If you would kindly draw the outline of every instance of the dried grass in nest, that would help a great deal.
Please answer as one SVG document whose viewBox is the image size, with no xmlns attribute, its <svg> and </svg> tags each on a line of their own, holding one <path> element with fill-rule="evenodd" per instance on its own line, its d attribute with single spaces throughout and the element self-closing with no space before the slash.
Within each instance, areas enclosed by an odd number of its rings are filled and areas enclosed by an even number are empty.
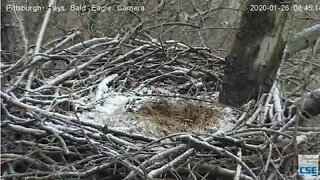
<svg viewBox="0 0 320 180">
<path fill-rule="evenodd" d="M 149 119 L 156 124 L 159 125 L 158 127 L 171 132 L 180 132 L 193 131 L 198 132 L 202 130 L 205 126 L 210 125 L 217 125 L 217 121 L 220 115 L 220 112 L 210 107 L 206 106 L 206 104 L 192 101 L 187 101 L 169 102 L 165 100 L 161 99 L 154 102 L 150 101 L 146 102 L 141 108 L 138 112 L 138 115 Z"/>
</svg>

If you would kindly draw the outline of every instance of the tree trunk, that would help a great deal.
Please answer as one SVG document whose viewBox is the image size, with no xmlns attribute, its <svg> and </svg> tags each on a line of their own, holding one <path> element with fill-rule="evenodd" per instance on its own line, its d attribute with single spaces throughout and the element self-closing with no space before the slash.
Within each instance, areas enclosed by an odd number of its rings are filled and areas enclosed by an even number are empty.
<svg viewBox="0 0 320 180">
<path fill-rule="evenodd" d="M 21 12 L 17 11 L 16 12 L 9 8 L 7 10 L 7 5 L 12 5 L 14 4 L 12 0 L 2 0 L 1 3 L 1 20 L 2 18 L 1 27 L 1 45 L 2 51 L 1 55 L 4 62 L 15 63 L 25 52 L 24 53 L 26 42 L 24 41 L 26 41 L 23 36 L 23 30 L 19 21 L 18 17 L 20 13 Z"/>
<path fill-rule="evenodd" d="M 289 4 L 279 3 L 279 0 L 248 0 L 245 11 L 242 16 L 240 28 L 230 54 L 226 58 L 226 65 L 225 69 L 222 89 L 219 96 L 219 101 L 224 104 L 235 106 L 239 106 L 252 99 L 258 98 L 259 94 L 269 91 L 272 84 L 273 78 L 279 65 L 284 44 L 281 37 L 282 30 L 286 20 L 288 12 L 279 9 L 272 11 L 271 10 L 259 11 L 259 7 L 265 6 L 270 7 L 284 8 L 286 6 L 290 6 Z M 255 7 L 258 7 L 257 11 Z"/>
</svg>

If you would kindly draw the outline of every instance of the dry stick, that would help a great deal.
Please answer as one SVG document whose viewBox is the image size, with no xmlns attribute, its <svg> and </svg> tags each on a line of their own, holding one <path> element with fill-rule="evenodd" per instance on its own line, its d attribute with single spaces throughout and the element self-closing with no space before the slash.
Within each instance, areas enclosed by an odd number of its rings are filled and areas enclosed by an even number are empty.
<svg viewBox="0 0 320 180">
<path fill-rule="evenodd" d="M 130 51 L 123 55 L 118 56 L 116 59 L 110 62 L 111 66 L 112 64 L 116 64 L 120 62 L 126 58 L 127 58 L 136 53 L 143 50 L 148 48 L 152 46 L 148 44 L 145 44 L 145 45 L 138 47 Z"/>
<path fill-rule="evenodd" d="M 291 39 L 287 44 L 286 52 L 291 56 L 292 55 L 304 49 L 314 45 L 320 36 L 320 24 L 317 24 L 313 26 L 305 29 L 302 31 L 294 35 Z"/>
<path fill-rule="evenodd" d="M 114 164 L 116 164 L 116 160 L 113 161 L 104 163 L 103 164 L 92 168 L 82 173 L 81 173 L 80 177 L 87 177 L 97 172 L 110 166 Z M 129 162 L 126 160 L 117 160 L 119 161 L 127 167 L 136 173 L 140 176 L 143 177 L 143 171 L 139 168 L 133 165 Z M 114 151 L 113 154 L 111 151 L 110 154 L 111 154 L 115 157 L 121 155 Z M 105 152 L 102 153 L 105 154 Z"/>
<path fill-rule="evenodd" d="M 212 174 L 217 177 L 226 177 L 224 176 L 230 177 L 230 179 L 236 175 L 236 171 L 224 168 L 221 167 L 221 166 L 205 164 L 197 164 L 199 165 L 195 165 L 197 169 L 202 169 L 206 172 L 210 172 Z M 240 179 L 247 180 L 251 180 L 253 179 L 249 176 L 242 174 L 240 175 Z"/>
<path fill-rule="evenodd" d="M 45 31 L 47 27 L 52 10 L 53 6 L 56 4 L 56 0 L 50 0 L 48 7 L 48 9 L 46 13 L 40 30 L 36 44 L 35 51 L 34 49 L 34 54 L 38 54 L 40 51 L 41 45 L 44 35 Z M 31 71 L 28 77 L 28 79 L 26 85 L 26 89 L 29 90 L 31 89 L 31 85 L 35 74 L 35 68 L 31 68 Z M 32 60 L 32 61 L 36 61 L 36 58 Z"/>
<path fill-rule="evenodd" d="M 181 70 L 174 70 L 176 71 L 169 72 L 165 74 L 160 74 L 162 75 L 157 76 L 145 81 L 142 85 L 139 86 L 138 91 L 142 89 L 148 85 L 156 82 L 160 80 L 169 76 L 178 75 L 184 75 L 187 73 Z"/>
<path fill-rule="evenodd" d="M 73 39 L 77 36 L 80 35 L 80 31 L 75 31 L 75 32 L 69 35 L 63 40 L 57 44 L 53 47 L 44 52 L 44 54 L 48 54 L 53 52 L 55 50 L 61 47 L 65 44 L 69 42 L 69 41 Z M 48 61 L 42 65 L 44 66 L 42 67 L 49 69 L 52 64 L 52 61 Z"/>
<path fill-rule="evenodd" d="M 28 120 L 29 119 L 24 119 L 11 114 L 5 106 L 1 100 L 0 104 L 1 108 L 3 114 L 1 114 L 7 117 L 13 121 L 16 122 L 27 122 Z"/>
<path fill-rule="evenodd" d="M 212 101 L 204 99 L 200 99 L 195 97 L 190 96 L 178 95 L 174 95 L 158 94 L 140 94 L 136 92 L 135 92 L 137 96 L 153 96 L 158 97 L 173 98 L 180 98 L 184 99 L 197 101 L 210 103 L 215 104 L 216 102 L 217 101 Z"/>
<path fill-rule="evenodd" d="M 239 129 L 239 125 L 243 123 L 243 122 L 247 117 L 248 116 L 248 112 L 252 107 L 255 103 L 255 100 L 253 100 L 255 99 L 251 100 L 240 108 L 240 110 L 244 111 L 243 112 L 239 119 L 238 120 L 235 124 L 233 129 L 232 130 L 232 131 L 237 129 L 238 127 Z M 261 97 L 260 100 L 262 99 Z"/>
<path fill-rule="evenodd" d="M 230 132 L 231 134 L 234 130 L 239 129 L 241 129 L 243 127 L 247 124 L 250 124 L 255 121 L 261 111 L 263 102 L 266 96 L 267 95 L 263 94 L 257 103 L 258 105 L 258 106 L 253 114 L 247 121 L 248 122 L 242 123 L 247 119 L 245 118 L 246 114 L 245 114 L 242 116 L 240 118 L 233 128 Z"/>
<path fill-rule="evenodd" d="M 119 41 L 116 37 L 114 40 L 100 43 L 96 44 L 95 44 L 81 52 L 79 55 L 85 55 L 89 53 L 91 51 L 99 47 L 109 45 L 109 46 L 115 44 L 119 42 Z"/>
<path fill-rule="evenodd" d="M 239 147 L 254 151 L 258 151 L 262 150 L 259 146 L 245 143 L 243 140 L 234 138 L 233 137 L 225 136 L 218 136 L 209 134 L 209 138 L 207 138 L 204 140 L 208 142 L 214 140 L 215 141 L 223 143 L 233 144 Z"/>
<path fill-rule="evenodd" d="M 191 169 L 190 161 L 187 165 L 188 170 L 189 172 L 189 174 L 188 179 L 190 176 L 194 179 L 192 180 L 197 180 L 197 178 L 193 171 L 194 168 Z"/>
<path fill-rule="evenodd" d="M 199 26 L 195 24 L 188 23 L 176 22 L 166 22 L 168 23 L 164 23 L 149 27 L 146 28 L 145 31 L 149 31 L 156 28 L 160 27 L 169 26 L 188 26 L 194 28 L 199 29 Z"/>
<path fill-rule="evenodd" d="M 46 171 L 37 171 L 35 172 L 18 173 L 7 175 L 0 176 L 2 177 L 0 178 L 7 179 L 17 178 L 20 179 L 53 179 L 51 178 L 61 179 L 61 177 L 68 178 L 77 178 L 79 177 L 81 173 L 79 172 L 56 172 L 54 173 Z M 45 176 L 47 177 L 42 177 Z"/>
<path fill-rule="evenodd" d="M 27 128 L 19 125 L 9 124 L 8 123 L 8 127 L 17 132 L 22 133 L 31 134 L 37 136 L 45 136 L 47 134 L 46 131 L 42 130 L 35 129 L 31 128 Z"/>
<path fill-rule="evenodd" d="M 81 177 L 87 177 L 99 171 L 107 168 L 116 163 L 115 161 L 110 161 L 112 162 L 107 162 L 103 164 L 92 168 L 87 170 L 86 171 L 81 173 L 80 176 Z"/>
<path fill-rule="evenodd" d="M 191 148 L 173 160 L 163 166 L 148 173 L 148 177 L 152 179 L 153 178 L 159 177 L 162 174 L 169 170 L 169 169 L 174 167 L 177 166 L 185 161 L 194 153 L 194 149 L 192 148 Z"/>
<path fill-rule="evenodd" d="M 253 114 L 248 120 L 246 123 L 248 124 L 252 124 L 257 118 L 259 114 L 260 113 L 262 108 L 262 104 L 259 105 L 259 106 Z"/>
<path fill-rule="evenodd" d="M 240 164 L 237 164 L 236 174 L 233 179 L 234 180 L 239 180 L 241 175 L 241 168 L 242 168 Z M 242 156 L 242 152 L 240 148 L 239 149 L 237 153 L 237 155 L 241 160 Z"/>
<path fill-rule="evenodd" d="M 264 121 L 267 117 L 267 114 L 269 110 L 270 106 L 269 105 L 272 98 L 273 92 L 276 87 L 276 85 L 274 82 L 269 92 L 266 100 L 264 104 L 263 112 L 264 113 L 260 115 L 262 116 L 261 119 L 262 120 Z"/>
<path fill-rule="evenodd" d="M 55 44 L 63 40 L 66 36 L 62 36 L 64 37 L 57 37 L 57 38 L 47 42 L 44 44 L 42 46 L 43 49 L 47 49 L 52 46 L 55 46 Z"/>
<path fill-rule="evenodd" d="M 43 122 L 43 118 L 42 120 L 37 114 L 33 113 L 34 117 L 40 121 L 41 123 L 41 128 L 42 128 L 47 131 L 53 134 L 58 140 L 61 147 L 63 151 L 61 151 L 65 154 L 69 154 L 70 152 L 68 148 L 66 143 L 62 137 L 51 128 L 46 127 Z"/>
<path fill-rule="evenodd" d="M 297 127 L 297 130 L 301 132 L 307 132 L 311 131 L 320 132 L 320 127 Z M 294 130 L 294 127 L 292 128 L 289 127 L 288 130 Z"/>
<path fill-rule="evenodd" d="M 284 137 L 288 137 L 286 138 L 292 139 L 293 137 L 288 134 L 285 133 L 280 130 L 276 130 L 264 128 L 248 128 L 250 129 L 237 130 L 230 133 L 230 134 L 234 134 L 232 135 L 245 132 L 260 131 L 272 134 L 276 134 L 281 135 Z"/>
<path fill-rule="evenodd" d="M 34 66 L 40 62 L 43 61 L 47 61 L 49 59 L 51 61 L 55 60 L 58 61 L 63 61 L 67 63 L 71 62 L 69 61 L 71 60 L 67 57 L 59 55 L 49 55 L 45 53 L 37 53 L 39 54 L 34 54 L 28 59 L 36 59 L 32 62 L 31 62 L 23 67 L 19 68 L 18 71 L 21 71 L 29 68 Z"/>
<path fill-rule="evenodd" d="M 96 152 L 95 153 L 99 154 L 101 153 L 100 150 L 92 141 L 88 136 L 83 127 L 80 119 L 77 114 L 76 109 L 73 109 L 74 114 L 76 118 L 78 121 L 79 127 L 83 135 L 86 139 L 90 146 L 94 148 L 92 149 Z"/>
<path fill-rule="evenodd" d="M 15 81 L 13 85 L 6 90 L 7 93 L 11 92 L 14 88 L 16 88 L 28 73 L 29 71 L 29 69 L 25 69 L 21 74 L 17 80 Z"/>
<path fill-rule="evenodd" d="M 284 50 L 282 55 L 280 64 L 276 73 L 275 80 L 269 93 L 270 96 L 270 94 L 272 95 L 276 88 L 278 88 L 280 85 L 281 71 L 283 66 L 289 55 L 288 50 L 287 52 L 288 46 L 288 44 L 287 44 Z M 275 134 L 273 135 L 272 135 L 270 139 L 272 140 L 276 140 L 278 138 L 279 134 Z M 279 105 L 277 101 L 277 104 L 274 105 L 278 107 L 277 108 L 279 108 L 279 106 L 281 106 L 281 104 Z M 284 127 L 278 132 L 284 132 L 282 131 Z M 265 114 L 267 113 L 266 111 Z M 280 115 L 279 113 L 278 116 Z"/>
<path fill-rule="evenodd" d="M 48 54 L 53 52 L 55 50 L 61 47 L 67 43 L 71 40 L 75 38 L 77 36 L 81 34 L 80 31 L 75 31 L 75 32 L 69 35 L 63 40 L 57 44 L 53 47 L 47 50 L 46 50 L 44 54 Z"/>
<path fill-rule="evenodd" d="M 100 154 L 94 154 L 96 155 L 89 156 L 85 158 L 75 162 L 70 165 L 74 165 L 72 166 L 76 165 L 81 164 L 83 163 L 83 164 L 95 159 L 104 157 L 106 155 Z"/>
<path fill-rule="evenodd" d="M 276 122 L 281 122 L 283 118 L 282 119 L 283 115 L 283 112 L 282 114 L 283 110 L 281 105 L 280 94 L 279 89 L 280 88 L 276 87 L 273 93 L 273 99 L 275 111 L 276 115 L 275 113 L 276 117 L 277 115 Z"/>
<path fill-rule="evenodd" d="M 268 153 L 267 160 L 264 167 L 263 166 L 262 172 L 261 172 L 265 180 L 265 175 L 266 177 L 267 173 L 269 166 L 272 156 L 273 147 L 273 143 L 270 138 L 266 135 L 266 132 L 265 135 L 268 139 L 269 143 L 269 149 Z"/>
<path fill-rule="evenodd" d="M 186 149 L 187 145 L 184 144 L 170 149 L 168 149 L 153 156 L 149 159 L 145 160 L 139 167 L 142 169 L 144 169 L 148 167 L 150 165 L 155 163 L 155 162 L 163 159 L 170 155 L 174 154 Z M 135 173 L 132 171 L 126 176 L 125 180 L 128 180 L 134 177 Z"/>
<path fill-rule="evenodd" d="M 54 167 L 58 166 L 59 163 L 52 158 L 42 152 L 39 152 L 38 154 L 40 157 L 41 158 L 45 160 L 43 161 L 53 165 Z"/>
<path fill-rule="evenodd" d="M 65 54 L 65 52 L 69 52 L 72 53 L 77 52 L 86 47 L 89 47 L 80 53 L 78 53 L 78 56 L 86 56 L 86 55 L 89 51 L 98 47 L 102 45 L 107 45 L 111 46 L 107 49 L 111 50 L 114 49 L 117 49 L 117 47 L 113 49 L 111 45 L 119 43 L 121 39 L 120 40 L 120 36 L 117 35 L 114 39 L 106 37 L 100 38 L 95 38 L 79 43 L 68 48 L 64 50 L 60 53 L 58 54 Z M 79 58 L 76 58 L 68 64 L 65 68 L 68 69 L 73 66 L 74 66 L 77 61 L 79 61 Z M 100 72 L 98 74 L 102 73 L 104 72 Z M 95 76 L 97 75 L 95 72 Z M 98 54 L 100 54 L 99 52 Z M 109 40 L 111 41 L 108 41 Z"/>
<path fill-rule="evenodd" d="M 150 137 L 145 136 L 140 134 L 134 133 L 127 133 L 123 131 L 121 131 L 115 128 L 110 128 L 108 126 L 104 132 L 105 133 L 111 133 L 117 136 L 121 136 L 126 137 L 137 140 L 148 142 L 152 142 L 157 140 L 156 138 Z M 82 124 L 85 124 L 83 121 Z"/>
<path fill-rule="evenodd" d="M 294 137 L 292 141 L 294 149 L 294 154 L 297 159 L 299 151 L 298 148 L 298 144 L 297 139 L 298 133 L 298 129 L 300 117 L 302 117 L 301 112 L 301 108 L 299 107 L 297 107 L 297 113 L 295 118 L 294 131 L 293 135 Z"/>
<path fill-rule="evenodd" d="M 54 146 L 53 146 L 46 144 L 42 144 L 38 142 L 38 143 L 28 141 L 24 140 L 19 140 L 21 141 L 15 141 L 15 143 L 29 146 L 33 146 L 36 147 L 36 146 L 42 149 L 50 150 L 55 151 L 62 151 L 62 148 Z"/>
<path fill-rule="evenodd" d="M 132 149 L 137 149 L 136 145 L 127 141 L 112 135 L 113 134 L 105 134 L 104 136 L 114 143 L 120 146 L 127 146 L 131 148 Z M 100 138 L 100 135 L 99 136 Z"/>
<path fill-rule="evenodd" d="M 34 159 L 28 156 L 32 156 L 30 154 L 22 155 L 17 154 L 5 153 L 6 154 L 1 154 L 0 157 L 5 163 L 6 161 L 4 160 L 8 159 L 8 161 L 20 160 L 26 162 L 27 162 L 31 165 L 36 167 L 37 168 L 41 170 L 48 170 L 53 171 L 53 167 L 50 167 L 52 166 L 46 164 L 39 160 Z"/>
<path fill-rule="evenodd" d="M 2 91 L 1 92 L 1 97 L 8 101 L 9 102 L 18 106 L 25 109 L 29 109 L 36 112 L 44 115 L 48 117 L 55 118 L 57 118 L 67 120 L 76 120 L 76 118 L 68 116 L 53 112 L 48 112 L 50 111 L 43 110 L 37 107 L 33 106 L 23 103 L 16 99 L 8 95 Z"/>
<path fill-rule="evenodd" d="M 275 171 L 278 175 L 278 177 L 279 177 L 283 180 L 288 180 L 280 173 L 279 168 L 281 166 L 276 165 L 271 159 L 271 165 L 273 165 Z"/>
<path fill-rule="evenodd" d="M 101 38 L 95 38 L 82 42 L 76 44 L 71 46 L 66 49 L 62 50 L 62 52 L 58 54 L 65 54 L 66 52 L 71 53 L 75 53 L 83 49 L 84 48 L 89 47 L 96 44 L 101 43 L 103 43 L 109 41 L 119 40 L 119 36 L 118 36 L 114 38 L 103 37 Z"/>
<path fill-rule="evenodd" d="M 74 142 L 81 143 L 79 144 L 87 143 L 87 140 L 85 138 L 79 137 L 75 137 L 75 136 L 64 131 L 59 130 L 50 126 L 46 126 L 46 128 L 51 129 L 51 131 L 52 131 L 58 134 L 62 137 L 71 141 Z"/>
<path fill-rule="evenodd" d="M 258 180 L 257 176 L 253 173 L 251 169 L 240 159 L 236 156 L 230 152 L 222 148 L 218 147 L 212 145 L 207 142 L 203 141 L 201 141 L 195 138 L 190 135 L 189 136 L 185 136 L 184 139 L 187 142 L 191 142 L 191 144 L 190 145 L 195 147 L 196 148 L 203 148 L 211 150 L 221 155 L 226 156 L 233 160 L 237 163 L 241 165 L 244 169 L 254 180 Z"/>
<path fill-rule="evenodd" d="M 313 58 L 315 58 L 316 54 L 320 49 L 320 35 L 316 42 L 313 48 Z"/>
<path fill-rule="evenodd" d="M 62 82 L 79 71 L 84 69 L 86 67 L 99 60 L 103 57 L 110 53 L 110 51 L 106 51 L 106 52 L 100 54 L 94 57 L 90 60 L 87 62 L 80 65 L 73 69 L 71 69 L 58 76 L 51 80 L 46 84 L 34 90 L 37 91 L 44 89 L 49 88 L 51 87 Z"/>
<path fill-rule="evenodd" d="M 15 174 L 15 172 L 12 165 L 13 165 L 13 161 L 12 164 L 10 161 L 4 162 L 4 160 L 2 160 L 1 163 L 1 174 Z M 3 154 L 7 153 L 7 149 L 6 147 L 2 147 L 1 152 Z M 6 167 L 7 165 L 7 169 Z"/>
</svg>

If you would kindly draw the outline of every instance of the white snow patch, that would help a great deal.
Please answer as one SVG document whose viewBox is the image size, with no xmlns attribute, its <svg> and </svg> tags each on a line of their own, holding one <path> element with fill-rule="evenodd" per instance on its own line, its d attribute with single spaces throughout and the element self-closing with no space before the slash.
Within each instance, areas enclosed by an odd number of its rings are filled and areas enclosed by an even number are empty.
<svg viewBox="0 0 320 180">
<path fill-rule="evenodd" d="M 120 94 L 108 94 L 109 97 L 105 98 L 103 102 L 103 105 L 98 104 L 96 107 L 96 111 L 100 112 L 104 112 L 106 114 L 113 116 L 117 115 L 121 115 L 125 109 L 124 108 L 126 104 L 130 98 L 124 95 Z"/>
<path fill-rule="evenodd" d="M 230 131 L 234 128 L 235 124 L 234 122 L 236 122 L 238 115 L 235 110 L 230 107 L 224 107 L 218 111 L 221 111 L 223 115 L 221 116 L 223 117 L 219 118 L 218 125 L 219 123 L 219 127 L 216 131 L 215 134 L 223 134 Z"/>
<path fill-rule="evenodd" d="M 79 115 L 80 119 L 86 122 L 95 123 L 102 126 L 106 125 L 115 129 L 131 133 L 136 133 L 154 137 L 162 134 L 156 125 L 146 119 L 145 121 L 134 117 L 134 112 L 137 112 L 146 101 L 152 101 L 158 98 L 154 96 L 147 96 L 153 94 L 174 95 L 171 91 L 165 88 L 155 87 L 139 87 L 132 92 L 120 93 L 116 92 L 107 85 L 119 75 L 111 75 L 104 79 L 99 85 L 95 94 L 93 93 L 89 99 L 95 100 L 89 104 L 94 109 L 90 111 L 86 111 Z M 237 119 L 238 114 L 234 109 L 216 104 L 208 103 L 208 107 L 216 109 L 222 113 L 222 117 L 219 119 L 217 124 L 202 128 L 208 133 L 213 134 L 222 134 L 228 132 L 234 127 L 234 123 Z M 168 98 L 167 101 L 178 102 L 180 98 Z M 211 94 L 209 99 L 214 101 L 216 94 Z M 205 97 L 197 97 L 201 99 Z"/>
<path fill-rule="evenodd" d="M 297 144 L 300 144 L 306 141 L 307 140 L 307 136 L 305 135 L 300 135 L 296 137 Z"/>
<path fill-rule="evenodd" d="M 100 82 L 96 91 L 95 100 L 97 101 L 103 98 L 106 94 L 107 93 L 111 90 L 111 89 L 112 88 L 107 85 L 114 80 L 114 79 L 118 77 L 118 74 L 115 74 L 111 75 L 107 77 Z"/>
<path fill-rule="evenodd" d="M 80 114 L 79 118 L 83 121 L 97 124 L 102 126 L 106 125 L 118 130 L 131 133 L 137 133 L 147 135 L 154 136 L 158 134 L 156 128 L 151 122 L 145 121 L 141 121 L 137 120 L 133 117 L 133 113 L 128 112 L 127 109 L 130 108 L 133 112 L 137 110 L 141 107 L 144 102 L 152 98 L 153 97 L 141 97 L 137 96 L 133 93 L 119 93 L 108 89 L 108 92 L 102 91 L 98 91 L 103 93 L 103 97 L 98 101 L 92 102 L 93 106 L 93 110 Z M 104 86 L 104 91 L 106 88 Z M 144 89 L 148 91 L 150 90 Z"/>
</svg>

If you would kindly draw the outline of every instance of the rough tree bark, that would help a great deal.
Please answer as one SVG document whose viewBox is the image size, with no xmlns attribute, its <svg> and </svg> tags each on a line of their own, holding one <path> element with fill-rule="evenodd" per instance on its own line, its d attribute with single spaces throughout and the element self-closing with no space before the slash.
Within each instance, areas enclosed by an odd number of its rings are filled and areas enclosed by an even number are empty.
<svg viewBox="0 0 320 180">
<path fill-rule="evenodd" d="M 1 27 L 1 45 L 2 53 L 1 51 L 2 60 L 5 62 L 15 63 L 25 52 L 27 44 L 25 37 L 24 32 L 22 25 L 23 22 L 21 20 L 19 16 L 21 14 L 17 11 L 14 11 L 10 9 L 7 10 L 7 5 L 13 5 L 15 1 L 9 0 L 2 0 L 1 3 L 1 20 L 2 18 Z"/>
<path fill-rule="evenodd" d="M 265 5 L 269 7 L 274 6 L 280 7 L 289 6 L 289 4 L 281 3 L 277 0 L 248 0 L 246 7 L 241 20 L 241 25 L 232 49 L 230 53 L 226 58 L 226 64 L 222 90 L 220 91 L 219 101 L 224 104 L 235 106 L 239 106 L 251 99 L 254 99 L 258 97 L 260 93 L 267 92 L 270 88 L 272 84 L 272 79 L 280 62 L 281 56 L 284 46 L 281 36 L 282 30 L 286 20 L 288 12 L 279 10 L 266 10 L 259 11 L 259 5 Z M 254 8 L 258 6 L 258 10 Z"/>
</svg>

